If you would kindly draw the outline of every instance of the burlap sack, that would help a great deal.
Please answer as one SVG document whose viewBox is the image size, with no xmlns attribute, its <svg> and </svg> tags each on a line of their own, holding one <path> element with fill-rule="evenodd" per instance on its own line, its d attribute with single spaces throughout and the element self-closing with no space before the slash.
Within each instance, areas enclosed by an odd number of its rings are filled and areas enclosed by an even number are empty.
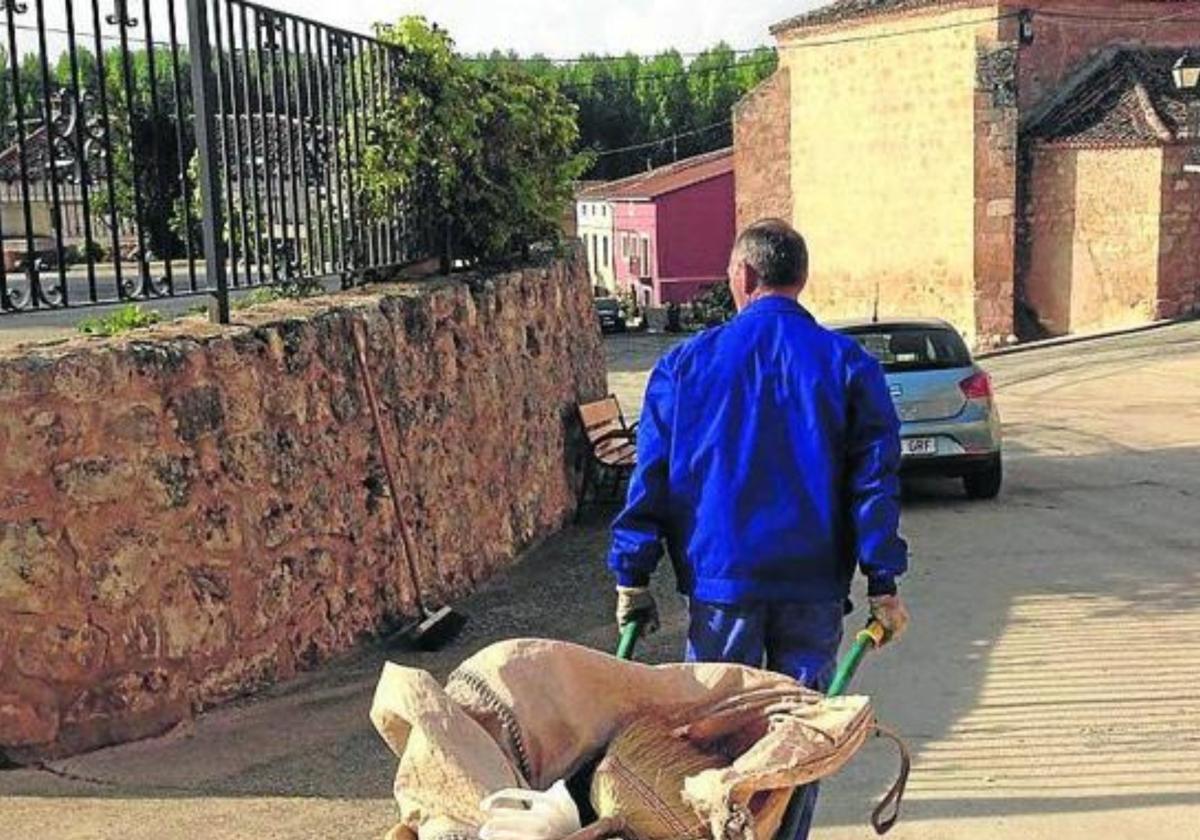
<svg viewBox="0 0 1200 840">
<path fill-rule="evenodd" d="M 464 662 L 441 689 L 429 674 L 388 664 L 380 680 L 371 713 L 374 724 L 400 760 L 394 789 L 403 825 L 417 832 L 422 840 L 458 840 L 475 837 L 484 818 L 477 805 L 485 795 L 503 787 L 525 786 L 541 790 L 572 774 L 606 747 L 619 728 L 648 713 L 676 723 L 682 736 L 709 744 L 721 740 L 740 757 L 729 767 L 702 772 L 686 780 L 685 797 L 717 838 L 770 840 L 792 789 L 836 771 L 859 749 L 876 724 L 867 697 L 827 699 L 784 676 L 742 666 L 711 664 L 679 664 L 650 667 L 562 642 L 521 640 L 495 644 Z"/>
</svg>

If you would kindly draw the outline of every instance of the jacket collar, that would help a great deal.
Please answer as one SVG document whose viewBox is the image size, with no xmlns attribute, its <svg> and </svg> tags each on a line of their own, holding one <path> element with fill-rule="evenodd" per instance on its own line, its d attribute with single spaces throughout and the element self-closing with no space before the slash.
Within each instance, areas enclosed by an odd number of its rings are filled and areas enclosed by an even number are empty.
<svg viewBox="0 0 1200 840">
<path fill-rule="evenodd" d="M 753 302 L 743 310 L 741 314 L 776 313 L 801 315 L 810 319 L 814 318 L 798 301 L 780 296 L 770 295 Z"/>
</svg>

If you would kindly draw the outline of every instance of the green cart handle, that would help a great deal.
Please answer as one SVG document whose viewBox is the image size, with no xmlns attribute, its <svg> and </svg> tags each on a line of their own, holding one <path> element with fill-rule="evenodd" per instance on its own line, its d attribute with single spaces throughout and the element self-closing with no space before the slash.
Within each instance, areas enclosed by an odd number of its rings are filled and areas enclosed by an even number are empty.
<svg viewBox="0 0 1200 840">
<path fill-rule="evenodd" d="M 840 661 L 827 693 L 828 697 L 837 697 L 843 695 L 851 682 L 868 650 L 878 648 L 886 640 L 887 632 L 883 625 L 876 621 L 871 621 L 868 626 L 857 634 L 853 645 L 847 655 Z"/>
<path fill-rule="evenodd" d="M 616 656 L 620 659 L 625 660 L 632 660 L 635 647 L 637 642 L 640 637 L 642 630 L 641 622 L 637 621 L 631 621 L 622 628 Z"/>
<path fill-rule="evenodd" d="M 833 697 L 842 695 L 855 675 L 868 650 L 879 647 L 886 638 L 886 631 L 879 622 L 872 621 L 866 628 L 858 633 L 850 651 L 839 663 L 827 695 Z M 632 660 L 635 648 L 642 631 L 641 622 L 631 621 L 622 628 L 616 655 L 621 660 Z"/>
</svg>

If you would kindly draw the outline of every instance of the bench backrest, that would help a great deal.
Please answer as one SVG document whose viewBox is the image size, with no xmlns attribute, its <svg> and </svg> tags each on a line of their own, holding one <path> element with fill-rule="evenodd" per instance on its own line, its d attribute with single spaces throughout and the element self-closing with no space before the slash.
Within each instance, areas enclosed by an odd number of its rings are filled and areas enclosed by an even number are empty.
<svg viewBox="0 0 1200 840">
<path fill-rule="evenodd" d="M 616 396 L 609 396 L 602 400 L 579 406 L 579 412 L 588 441 L 594 444 L 605 436 L 615 431 L 625 430 L 625 425 Z"/>
</svg>

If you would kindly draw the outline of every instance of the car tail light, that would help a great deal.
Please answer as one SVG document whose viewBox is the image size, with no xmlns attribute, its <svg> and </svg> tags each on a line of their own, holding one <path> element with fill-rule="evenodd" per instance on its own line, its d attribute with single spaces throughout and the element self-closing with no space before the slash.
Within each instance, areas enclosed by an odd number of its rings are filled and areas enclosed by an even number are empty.
<svg viewBox="0 0 1200 840">
<path fill-rule="evenodd" d="M 993 394 L 990 376 L 984 372 L 979 372 L 962 381 L 959 386 L 965 397 L 970 400 L 977 399 L 990 399 Z"/>
</svg>

